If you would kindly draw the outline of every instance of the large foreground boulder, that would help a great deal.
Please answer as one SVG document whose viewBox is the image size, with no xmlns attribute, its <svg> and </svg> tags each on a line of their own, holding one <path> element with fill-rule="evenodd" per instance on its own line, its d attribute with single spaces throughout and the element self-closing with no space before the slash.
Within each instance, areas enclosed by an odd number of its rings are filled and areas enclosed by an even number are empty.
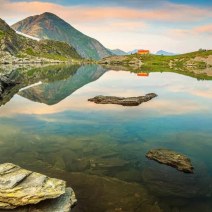
<svg viewBox="0 0 212 212">
<path fill-rule="evenodd" d="M 75 195 L 73 190 L 70 188 L 66 188 L 66 193 L 55 199 L 50 199 L 42 201 L 39 203 L 35 205 L 28 205 L 16 208 L 12 210 L 1 210 L 0 208 L 0 212 L 70 212 L 72 207 L 75 205 L 76 201 Z"/>
<path fill-rule="evenodd" d="M 75 195 L 71 188 L 66 188 L 66 184 L 65 181 L 53 178 L 50 178 L 44 175 L 34 172 L 20 168 L 20 167 L 10 163 L 0 164 L 0 209 L 12 209 L 17 208 L 15 211 L 19 211 L 17 207 L 22 206 L 27 206 L 21 209 L 23 212 L 25 208 L 28 211 L 43 211 L 60 212 L 70 211 L 71 206 L 76 203 Z M 32 204 L 36 204 L 39 203 L 36 207 Z M 46 200 L 41 204 L 40 202 Z M 48 200 L 52 198 L 54 200 Z"/>
<path fill-rule="evenodd" d="M 150 101 L 153 98 L 157 97 L 157 95 L 153 93 L 149 93 L 144 96 L 134 97 L 124 97 L 106 96 L 97 96 L 93 98 L 89 99 L 88 100 L 88 101 L 93 102 L 97 104 L 116 104 L 124 106 L 137 106 L 144 102 Z"/>
<path fill-rule="evenodd" d="M 168 165 L 173 167 L 180 171 L 187 173 L 193 173 L 193 167 L 189 158 L 184 155 L 178 153 L 167 149 L 152 149 L 154 150 L 150 150 L 146 155 L 147 158 L 154 160 L 160 163 Z"/>
</svg>

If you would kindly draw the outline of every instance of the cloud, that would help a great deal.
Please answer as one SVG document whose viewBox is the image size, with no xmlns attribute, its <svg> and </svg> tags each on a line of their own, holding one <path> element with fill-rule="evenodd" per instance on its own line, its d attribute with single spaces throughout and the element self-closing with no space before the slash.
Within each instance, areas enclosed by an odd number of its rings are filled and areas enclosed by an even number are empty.
<svg viewBox="0 0 212 212">
<path fill-rule="evenodd" d="M 116 6 L 118 7 L 110 7 L 105 6 L 103 7 L 99 6 L 95 7 L 89 6 L 64 6 L 57 4 L 45 2 L 31 1 L 33 2 L 12 2 L 8 0 L 3 0 L 1 4 L 0 13 L 4 18 L 13 18 L 18 17 L 22 18 L 29 15 L 35 14 L 39 14 L 46 11 L 52 12 L 60 16 L 70 22 L 87 22 L 94 21 L 117 20 L 132 20 L 153 21 L 180 22 L 201 20 L 207 17 L 212 17 L 211 8 L 199 8 L 186 5 L 181 5 L 170 3 L 163 4 L 155 8 L 145 8 L 145 9 L 141 7 L 137 8 L 131 8 Z"/>
<path fill-rule="evenodd" d="M 194 28 L 194 31 L 198 33 L 205 33 L 212 34 L 212 24 L 208 24 L 210 25 L 205 25 Z"/>
<path fill-rule="evenodd" d="M 73 1 L 74 5 L 68 2 L 66 6 L 62 5 L 61 1 L 57 0 L 52 3 L 41 1 L 23 1 L 1 0 L 0 13 L 1 18 L 10 24 L 12 24 L 29 16 L 34 15 L 41 14 L 44 12 L 50 12 L 54 13 L 69 23 L 74 27 L 88 35 L 95 38 L 109 48 L 120 48 L 126 51 L 138 48 L 148 48 L 153 52 L 159 49 L 165 49 L 174 52 L 181 52 L 192 51 L 201 48 L 211 48 L 211 43 L 209 39 L 210 31 L 211 28 L 206 24 L 212 19 L 211 7 L 199 7 L 190 5 L 170 3 L 168 0 L 163 0 L 155 2 L 154 0 L 147 1 L 141 0 L 130 0 L 116 1 L 112 2 L 112 0 L 98 3 L 88 1 L 84 4 L 80 1 Z M 198 33 L 205 36 L 201 43 L 195 41 L 188 36 L 198 35 Z M 191 25 L 194 26 L 201 22 L 204 23 L 205 27 L 196 29 L 192 31 L 188 29 Z M 179 38 L 186 38 L 181 43 L 179 46 Z M 179 26 L 175 31 L 170 29 L 174 26 Z"/>
<path fill-rule="evenodd" d="M 212 35 L 212 24 L 207 24 L 209 25 L 205 25 L 194 27 L 190 29 L 172 29 L 168 31 L 168 35 L 172 37 L 179 37 L 181 38 L 189 36 L 196 36 L 205 35 L 203 34 L 208 35 Z"/>
<path fill-rule="evenodd" d="M 120 21 L 108 22 L 103 24 L 95 23 L 90 23 L 86 24 L 83 28 L 84 31 L 94 31 L 98 29 L 98 32 L 110 33 L 114 33 L 119 32 L 117 33 L 124 32 L 134 32 L 136 33 L 144 31 L 148 29 L 149 25 L 143 22 L 130 21 L 126 21 L 118 20 Z M 79 24 L 74 25 L 79 29 L 81 28 L 81 25 Z"/>
<path fill-rule="evenodd" d="M 192 31 L 193 30 L 183 29 L 170 29 L 172 30 L 168 30 L 167 35 L 173 38 L 181 38 L 189 36 L 193 34 Z"/>
</svg>

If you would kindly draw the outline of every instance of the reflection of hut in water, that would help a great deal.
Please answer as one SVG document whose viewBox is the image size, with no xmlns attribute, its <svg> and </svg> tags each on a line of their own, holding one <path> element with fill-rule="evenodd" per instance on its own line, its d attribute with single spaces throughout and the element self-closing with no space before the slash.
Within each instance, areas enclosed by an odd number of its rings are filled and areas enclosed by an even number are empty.
<svg viewBox="0 0 212 212">
<path fill-rule="evenodd" d="M 146 77 L 150 76 L 149 75 L 149 73 L 141 72 L 142 73 L 138 73 L 137 76 Z"/>
</svg>

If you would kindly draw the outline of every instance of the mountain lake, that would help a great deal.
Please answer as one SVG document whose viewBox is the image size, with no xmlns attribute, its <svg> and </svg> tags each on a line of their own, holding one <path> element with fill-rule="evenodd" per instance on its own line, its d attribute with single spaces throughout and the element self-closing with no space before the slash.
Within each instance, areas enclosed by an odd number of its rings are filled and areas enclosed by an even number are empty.
<svg viewBox="0 0 212 212">
<path fill-rule="evenodd" d="M 212 211 L 212 94 L 212 80 L 199 80 L 194 77 L 168 72 L 153 72 L 146 76 L 139 76 L 135 73 L 127 71 L 108 70 L 100 66 L 94 65 L 83 65 L 85 66 L 61 67 L 52 67 L 48 70 L 38 69 L 35 77 L 34 72 L 29 70 L 24 72 L 28 82 L 16 92 L 0 108 L 0 163 L 10 162 L 31 170 L 64 180 L 74 189 L 78 202 L 73 212 L 83 211 L 96 212 L 112 211 L 141 212 L 155 212 L 159 211 L 172 212 L 206 212 Z M 182 173 L 171 167 L 147 159 L 145 155 L 149 150 L 155 148 L 166 148 L 184 154 L 190 158 L 194 167 L 194 174 Z M 118 105 L 102 105 L 87 101 L 98 95 L 118 96 L 122 97 L 141 96 L 149 93 L 155 93 L 159 96 L 136 107 L 126 107 Z M 16 74 L 23 71 L 16 69 Z"/>
</svg>

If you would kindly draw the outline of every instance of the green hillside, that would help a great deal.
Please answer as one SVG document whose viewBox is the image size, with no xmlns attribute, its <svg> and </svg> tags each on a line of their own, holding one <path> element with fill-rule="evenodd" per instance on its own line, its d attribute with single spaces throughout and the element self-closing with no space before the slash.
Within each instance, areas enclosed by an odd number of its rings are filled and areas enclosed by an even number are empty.
<svg viewBox="0 0 212 212">
<path fill-rule="evenodd" d="M 69 44 L 74 47 L 81 56 L 85 58 L 100 59 L 112 55 L 112 53 L 107 49 L 98 41 L 85 35 L 60 18 L 52 13 L 45 13 L 43 14 L 29 17 L 13 25 L 12 28 L 23 33 L 42 39 L 49 39 L 54 40 L 63 41 Z"/>
<path fill-rule="evenodd" d="M 122 66 L 126 70 L 130 70 L 136 72 L 164 72 L 164 71 L 181 73 L 185 75 L 192 76 L 201 79 L 212 79 L 212 50 L 199 50 L 199 51 L 178 55 L 171 56 L 153 55 L 152 54 L 146 55 L 142 55 L 136 54 L 121 56 L 112 56 L 103 59 L 98 63 L 110 66 L 118 66 L 120 70 Z"/>
<path fill-rule="evenodd" d="M 0 53 L 1 57 L 5 57 L 5 60 L 11 56 L 19 58 L 23 58 L 28 56 L 32 57 L 47 58 L 47 59 L 60 60 L 79 59 L 81 58 L 74 48 L 64 42 L 54 41 L 50 40 L 46 40 L 36 41 L 17 34 L 14 30 L 7 25 L 6 22 L 1 19 L 0 20 Z"/>
</svg>

